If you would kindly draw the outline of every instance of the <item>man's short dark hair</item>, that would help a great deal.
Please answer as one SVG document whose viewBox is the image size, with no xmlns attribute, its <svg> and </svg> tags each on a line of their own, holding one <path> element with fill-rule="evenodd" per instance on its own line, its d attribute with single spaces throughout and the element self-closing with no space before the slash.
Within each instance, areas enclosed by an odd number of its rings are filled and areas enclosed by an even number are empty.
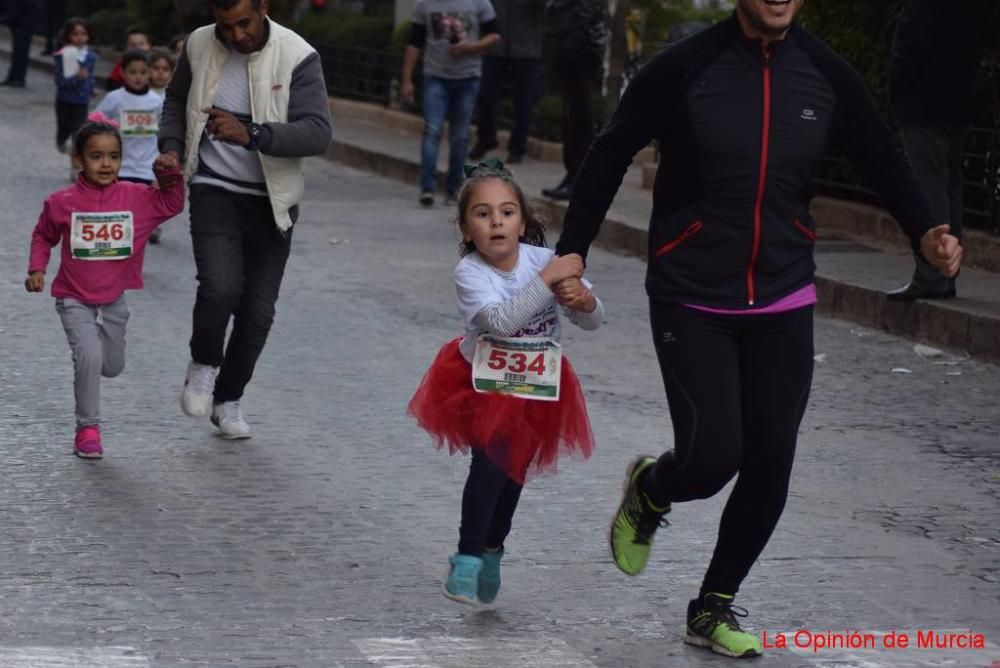
<svg viewBox="0 0 1000 668">
<path fill-rule="evenodd" d="M 240 3 L 242 0 L 208 0 L 209 9 L 221 9 L 226 10 L 231 9 Z M 251 0 L 251 4 L 255 10 L 260 8 L 261 0 Z"/>
</svg>

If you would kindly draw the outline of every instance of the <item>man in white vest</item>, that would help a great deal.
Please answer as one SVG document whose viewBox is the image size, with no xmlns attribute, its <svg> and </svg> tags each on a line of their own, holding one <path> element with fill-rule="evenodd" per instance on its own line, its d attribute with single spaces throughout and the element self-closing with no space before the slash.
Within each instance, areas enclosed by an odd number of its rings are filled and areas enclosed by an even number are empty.
<svg viewBox="0 0 1000 668">
<path fill-rule="evenodd" d="M 206 0 L 217 23 L 198 29 L 189 36 L 166 94 L 159 136 L 160 168 L 181 165 L 190 184 L 190 217 L 198 284 L 190 344 L 191 356 L 181 397 L 183 412 L 193 416 L 210 416 L 223 438 L 248 439 L 251 431 L 240 410 L 240 400 L 268 336 L 291 243 L 292 230 L 304 188 L 302 158 L 324 153 L 331 140 L 328 99 L 319 56 L 304 39 L 268 18 L 268 0 Z M 226 330 L 232 318 L 232 331 L 226 343 Z"/>
</svg>

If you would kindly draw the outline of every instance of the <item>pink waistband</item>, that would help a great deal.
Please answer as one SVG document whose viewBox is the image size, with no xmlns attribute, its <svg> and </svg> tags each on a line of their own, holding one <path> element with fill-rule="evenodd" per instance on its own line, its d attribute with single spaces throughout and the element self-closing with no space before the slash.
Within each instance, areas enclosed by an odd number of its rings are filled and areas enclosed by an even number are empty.
<svg viewBox="0 0 1000 668">
<path fill-rule="evenodd" d="M 780 313 L 797 309 L 817 303 L 818 299 L 815 284 L 810 284 L 801 288 L 768 306 L 759 308 L 743 309 L 720 309 L 688 304 L 684 305 L 690 308 L 709 313 L 728 315 L 762 315 Z"/>
</svg>

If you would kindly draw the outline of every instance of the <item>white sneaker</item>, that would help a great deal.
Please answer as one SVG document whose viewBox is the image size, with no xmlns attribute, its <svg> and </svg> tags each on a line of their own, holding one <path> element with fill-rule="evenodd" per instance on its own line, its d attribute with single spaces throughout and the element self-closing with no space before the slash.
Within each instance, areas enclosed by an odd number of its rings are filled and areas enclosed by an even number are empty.
<svg viewBox="0 0 1000 668">
<path fill-rule="evenodd" d="M 250 428 L 242 416 L 239 401 L 232 401 L 212 405 L 211 421 L 220 431 L 219 435 L 223 438 L 232 440 L 241 439 L 247 439 L 251 437 Z"/>
<path fill-rule="evenodd" d="M 215 379 L 219 368 L 201 364 L 191 361 L 188 367 L 183 390 L 181 396 L 181 408 L 188 416 L 199 417 L 208 416 L 211 412 Z"/>
</svg>

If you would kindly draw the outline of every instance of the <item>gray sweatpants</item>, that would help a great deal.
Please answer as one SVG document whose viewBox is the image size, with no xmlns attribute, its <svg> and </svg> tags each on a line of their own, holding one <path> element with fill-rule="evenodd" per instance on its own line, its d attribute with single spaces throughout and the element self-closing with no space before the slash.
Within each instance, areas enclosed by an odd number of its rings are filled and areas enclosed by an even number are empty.
<svg viewBox="0 0 1000 668">
<path fill-rule="evenodd" d="M 115 303 L 104 305 L 88 305 L 71 298 L 56 299 L 56 309 L 61 319 L 70 347 L 74 364 L 74 377 L 75 413 L 77 427 L 100 424 L 100 377 L 116 377 L 123 371 L 125 359 L 125 334 L 129 313 L 124 294 Z"/>
</svg>

